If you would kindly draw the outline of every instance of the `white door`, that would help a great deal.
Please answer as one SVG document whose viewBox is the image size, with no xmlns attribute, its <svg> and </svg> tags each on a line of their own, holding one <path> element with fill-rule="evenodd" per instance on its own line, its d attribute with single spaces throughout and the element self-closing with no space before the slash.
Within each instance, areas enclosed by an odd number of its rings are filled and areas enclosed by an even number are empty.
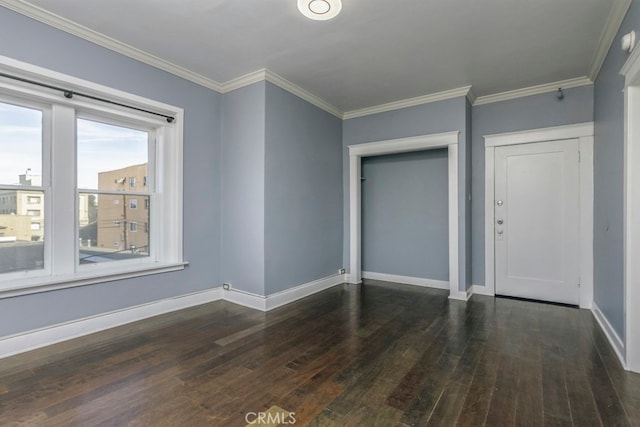
<svg viewBox="0 0 640 427">
<path fill-rule="evenodd" d="M 579 252 L 579 141 L 574 139 L 496 147 L 495 152 L 495 199 L 494 203 L 495 243 L 496 294 L 578 305 L 580 300 L 579 281 L 580 270 Z"/>
</svg>

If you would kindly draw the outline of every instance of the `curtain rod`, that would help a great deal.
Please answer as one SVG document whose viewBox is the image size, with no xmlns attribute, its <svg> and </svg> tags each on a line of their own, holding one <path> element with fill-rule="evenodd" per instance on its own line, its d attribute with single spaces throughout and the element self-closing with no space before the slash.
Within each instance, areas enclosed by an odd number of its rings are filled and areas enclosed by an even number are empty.
<svg viewBox="0 0 640 427">
<path fill-rule="evenodd" d="M 79 92 L 74 91 L 59 87 L 35 81 L 24 78 L 3 73 L 0 73 L 0 77 L 3 77 L 51 89 L 61 91 L 66 98 L 71 99 L 75 95 L 98 101 L 134 110 L 165 118 L 168 123 L 172 123 L 175 121 L 175 117 L 125 104 L 99 97 Z"/>
</svg>

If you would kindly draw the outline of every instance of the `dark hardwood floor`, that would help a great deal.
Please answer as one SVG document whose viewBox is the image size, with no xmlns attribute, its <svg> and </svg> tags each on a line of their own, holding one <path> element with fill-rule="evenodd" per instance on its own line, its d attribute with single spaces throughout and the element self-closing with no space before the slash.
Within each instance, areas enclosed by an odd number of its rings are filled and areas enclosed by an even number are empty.
<svg viewBox="0 0 640 427">
<path fill-rule="evenodd" d="M 121 425 L 154 426 L 243 426 L 256 421 L 261 411 L 299 426 L 445 426 L 640 425 L 640 375 L 624 372 L 590 312 L 567 307 L 523 301 L 475 296 L 467 303 L 447 299 L 448 292 L 367 280 L 364 286 L 341 285 L 266 314 L 221 301 L 157 317 L 5 359 L 0 360 L 0 425 L 68 426 Z"/>
</svg>

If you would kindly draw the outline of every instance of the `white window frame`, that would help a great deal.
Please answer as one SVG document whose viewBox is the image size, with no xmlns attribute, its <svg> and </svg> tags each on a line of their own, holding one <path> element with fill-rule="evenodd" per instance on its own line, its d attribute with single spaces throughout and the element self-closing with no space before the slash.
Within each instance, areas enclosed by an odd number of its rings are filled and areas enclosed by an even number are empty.
<svg viewBox="0 0 640 427">
<path fill-rule="evenodd" d="M 43 110 L 43 157 L 42 186 L 33 189 L 44 192 L 45 269 L 0 274 L 0 298 L 60 289 L 183 269 L 187 263 L 183 260 L 183 109 L 174 106 L 138 96 L 5 57 L 0 55 L 0 72 L 95 96 L 174 117 L 174 121 L 170 124 L 163 118 L 79 96 L 67 99 L 60 92 L 0 77 L 0 101 Z M 153 254 L 145 258 L 79 266 L 78 190 L 76 182 L 76 117 L 91 117 L 136 128 L 154 129 L 155 149 L 150 154 L 149 163 L 156 166 L 154 177 L 150 171 L 149 186 L 156 189 L 154 194 L 147 194 L 152 197 L 151 230 L 156 234 L 150 235 Z M 64 215 L 72 210 L 76 215 Z M 33 187 L 20 187 L 22 191 Z"/>
</svg>

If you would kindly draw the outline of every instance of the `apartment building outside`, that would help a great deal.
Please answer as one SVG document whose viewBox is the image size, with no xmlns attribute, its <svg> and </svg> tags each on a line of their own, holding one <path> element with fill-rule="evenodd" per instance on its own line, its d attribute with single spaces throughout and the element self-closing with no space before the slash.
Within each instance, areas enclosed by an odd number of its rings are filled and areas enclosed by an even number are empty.
<svg viewBox="0 0 640 427">
<path fill-rule="evenodd" d="M 129 194 L 148 192 L 148 165 L 146 163 L 98 173 L 98 191 L 110 191 L 123 194 L 98 194 L 97 199 L 97 247 L 119 251 L 130 251 L 138 253 L 148 253 L 149 239 L 149 196 L 138 194 Z"/>
<path fill-rule="evenodd" d="M 39 242 L 44 240 L 44 194 L 42 191 L 20 190 L 0 190 L 0 228 L 0 233 L 4 234 L 5 239 L 15 237 L 15 240 Z M 19 176 L 19 185 L 27 187 L 33 186 L 37 187 L 42 185 L 42 179 L 40 175 L 33 175 L 28 172 Z"/>
</svg>

